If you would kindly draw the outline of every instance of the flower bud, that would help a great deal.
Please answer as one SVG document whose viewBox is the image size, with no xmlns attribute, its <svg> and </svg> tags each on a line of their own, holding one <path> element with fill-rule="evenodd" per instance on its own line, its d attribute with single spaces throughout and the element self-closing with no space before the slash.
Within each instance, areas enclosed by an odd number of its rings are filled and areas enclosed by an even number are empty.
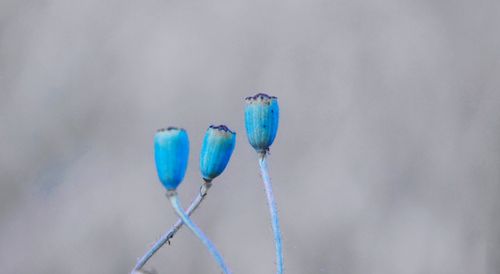
<svg viewBox="0 0 500 274">
<path fill-rule="evenodd" d="M 200 155 L 200 169 L 202 176 L 205 181 L 210 181 L 221 174 L 227 166 L 235 146 L 236 134 L 224 125 L 215 126 L 211 125 L 207 130 L 204 138 Z"/>
<path fill-rule="evenodd" d="M 256 151 L 260 153 L 267 151 L 275 139 L 279 122 L 279 108 L 277 100 L 277 97 L 272 96 L 262 93 L 255 94 L 257 95 L 245 98 L 246 103 L 245 112 L 245 125 L 249 142 Z"/>
<path fill-rule="evenodd" d="M 189 149 L 189 142 L 187 132 L 183 129 L 172 127 L 158 130 L 154 137 L 155 159 L 158 176 L 161 182 L 167 190 L 175 190 L 182 181 L 184 177 L 188 163 Z"/>
</svg>

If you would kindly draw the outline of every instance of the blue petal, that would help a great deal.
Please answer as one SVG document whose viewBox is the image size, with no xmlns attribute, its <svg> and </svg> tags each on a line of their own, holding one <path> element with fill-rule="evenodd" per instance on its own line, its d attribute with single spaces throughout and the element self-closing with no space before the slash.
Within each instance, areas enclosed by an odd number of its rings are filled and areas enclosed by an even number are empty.
<svg viewBox="0 0 500 274">
<path fill-rule="evenodd" d="M 185 130 L 172 127 L 160 130 L 156 134 L 154 139 L 155 153 L 155 159 L 157 171 L 160 180 L 167 190 L 175 190 L 182 181 L 185 174 L 188 162 L 189 150 L 189 143 L 188 136 Z"/>
<path fill-rule="evenodd" d="M 204 179 L 209 181 L 220 175 L 226 167 L 229 161 L 235 146 L 236 134 L 230 130 L 226 126 L 220 125 L 222 126 L 210 126 L 207 130 L 204 138 L 200 155 L 200 170 Z"/>
<path fill-rule="evenodd" d="M 277 98 L 273 96 L 269 96 L 265 94 L 260 93 L 256 95 L 245 99 L 246 103 L 245 112 L 245 124 L 247 132 L 247 136 L 250 144 L 253 146 L 256 151 L 260 152 L 267 151 L 272 144 L 276 136 L 279 123 L 279 108 Z"/>
</svg>

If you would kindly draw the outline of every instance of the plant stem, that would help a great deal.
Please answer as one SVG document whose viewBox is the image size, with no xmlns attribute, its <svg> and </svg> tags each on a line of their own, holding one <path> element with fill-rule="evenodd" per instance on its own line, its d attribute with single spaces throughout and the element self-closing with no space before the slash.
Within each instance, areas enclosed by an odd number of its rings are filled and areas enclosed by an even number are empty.
<svg viewBox="0 0 500 274">
<path fill-rule="evenodd" d="M 282 242 L 278 214 L 276 203 L 273 192 L 268 170 L 266 152 L 261 152 L 263 153 L 259 153 L 259 163 L 262 177 L 265 187 L 267 199 L 268 204 L 270 212 L 274 237 L 276 251 L 277 269 L 278 274 L 283 274 L 283 265 Z"/>
<path fill-rule="evenodd" d="M 189 217 L 184 211 L 181 206 L 179 200 L 178 196 L 176 191 L 168 191 L 167 196 L 171 203 L 174 209 L 177 214 L 182 220 L 191 230 L 205 245 L 216 261 L 222 270 L 226 274 L 231 274 L 222 257 L 213 244 L 206 236 L 201 230 Z"/>
<path fill-rule="evenodd" d="M 182 220 L 178 219 L 176 223 L 167 231 L 163 234 L 159 240 L 139 259 L 131 273 L 133 274 L 141 270 L 144 266 L 155 253 L 166 243 L 171 239 L 172 239 L 177 232 L 184 224 Z M 208 192 L 208 191 L 212 184 L 210 181 L 205 181 L 200 188 L 200 191 L 191 203 L 186 213 L 189 217 L 198 207 L 205 198 Z"/>
</svg>

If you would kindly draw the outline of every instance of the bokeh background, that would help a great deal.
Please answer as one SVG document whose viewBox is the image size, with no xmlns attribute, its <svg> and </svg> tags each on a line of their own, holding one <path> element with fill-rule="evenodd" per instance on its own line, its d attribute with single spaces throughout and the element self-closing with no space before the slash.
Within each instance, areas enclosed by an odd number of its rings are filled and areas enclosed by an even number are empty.
<svg viewBox="0 0 500 274">
<path fill-rule="evenodd" d="M 403 0 L 264 1 L 90 0 L 0 0 L 0 273 L 128 273 L 147 248 L 176 220 L 154 171 L 152 138 L 157 128 L 172 125 L 186 127 L 192 143 L 189 169 L 179 194 L 186 205 L 199 189 L 198 156 L 204 132 L 209 124 L 226 124 L 238 133 L 236 150 L 225 173 L 218 180 L 194 219 L 217 245 L 235 274 L 274 274 L 274 250 L 264 191 L 259 175 L 257 157 L 246 141 L 243 117 L 244 97 L 263 91 L 279 97 L 282 121 L 269 163 L 282 221 L 286 269 L 289 274 L 343 273 L 398 274 L 489 274 L 500 273 L 500 2 L 496 0 L 465 1 Z M 184 228 L 147 266 L 161 273 L 218 273 L 218 268 L 200 242 Z"/>
</svg>

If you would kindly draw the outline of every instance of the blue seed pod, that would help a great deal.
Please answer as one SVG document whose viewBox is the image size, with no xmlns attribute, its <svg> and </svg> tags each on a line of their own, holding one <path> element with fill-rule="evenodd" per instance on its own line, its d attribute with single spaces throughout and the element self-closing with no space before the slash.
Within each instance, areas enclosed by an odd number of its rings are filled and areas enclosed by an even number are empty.
<svg viewBox="0 0 500 274">
<path fill-rule="evenodd" d="M 249 142 L 257 152 L 266 152 L 272 144 L 276 136 L 279 122 L 279 105 L 278 107 L 277 97 L 272 96 L 262 93 L 255 94 L 257 95 L 245 98 L 246 103 L 245 112 L 245 125 Z"/>
<path fill-rule="evenodd" d="M 200 169 L 203 179 L 207 181 L 210 181 L 221 174 L 227 166 L 235 146 L 236 134 L 224 125 L 215 126 L 211 125 L 207 130 L 204 138 L 200 156 Z"/>
<path fill-rule="evenodd" d="M 167 190 L 175 190 L 182 181 L 184 177 L 188 163 L 189 145 L 188 135 L 184 129 L 173 127 L 170 127 L 158 130 L 154 137 L 155 159 L 158 176 L 161 182 Z"/>
</svg>

